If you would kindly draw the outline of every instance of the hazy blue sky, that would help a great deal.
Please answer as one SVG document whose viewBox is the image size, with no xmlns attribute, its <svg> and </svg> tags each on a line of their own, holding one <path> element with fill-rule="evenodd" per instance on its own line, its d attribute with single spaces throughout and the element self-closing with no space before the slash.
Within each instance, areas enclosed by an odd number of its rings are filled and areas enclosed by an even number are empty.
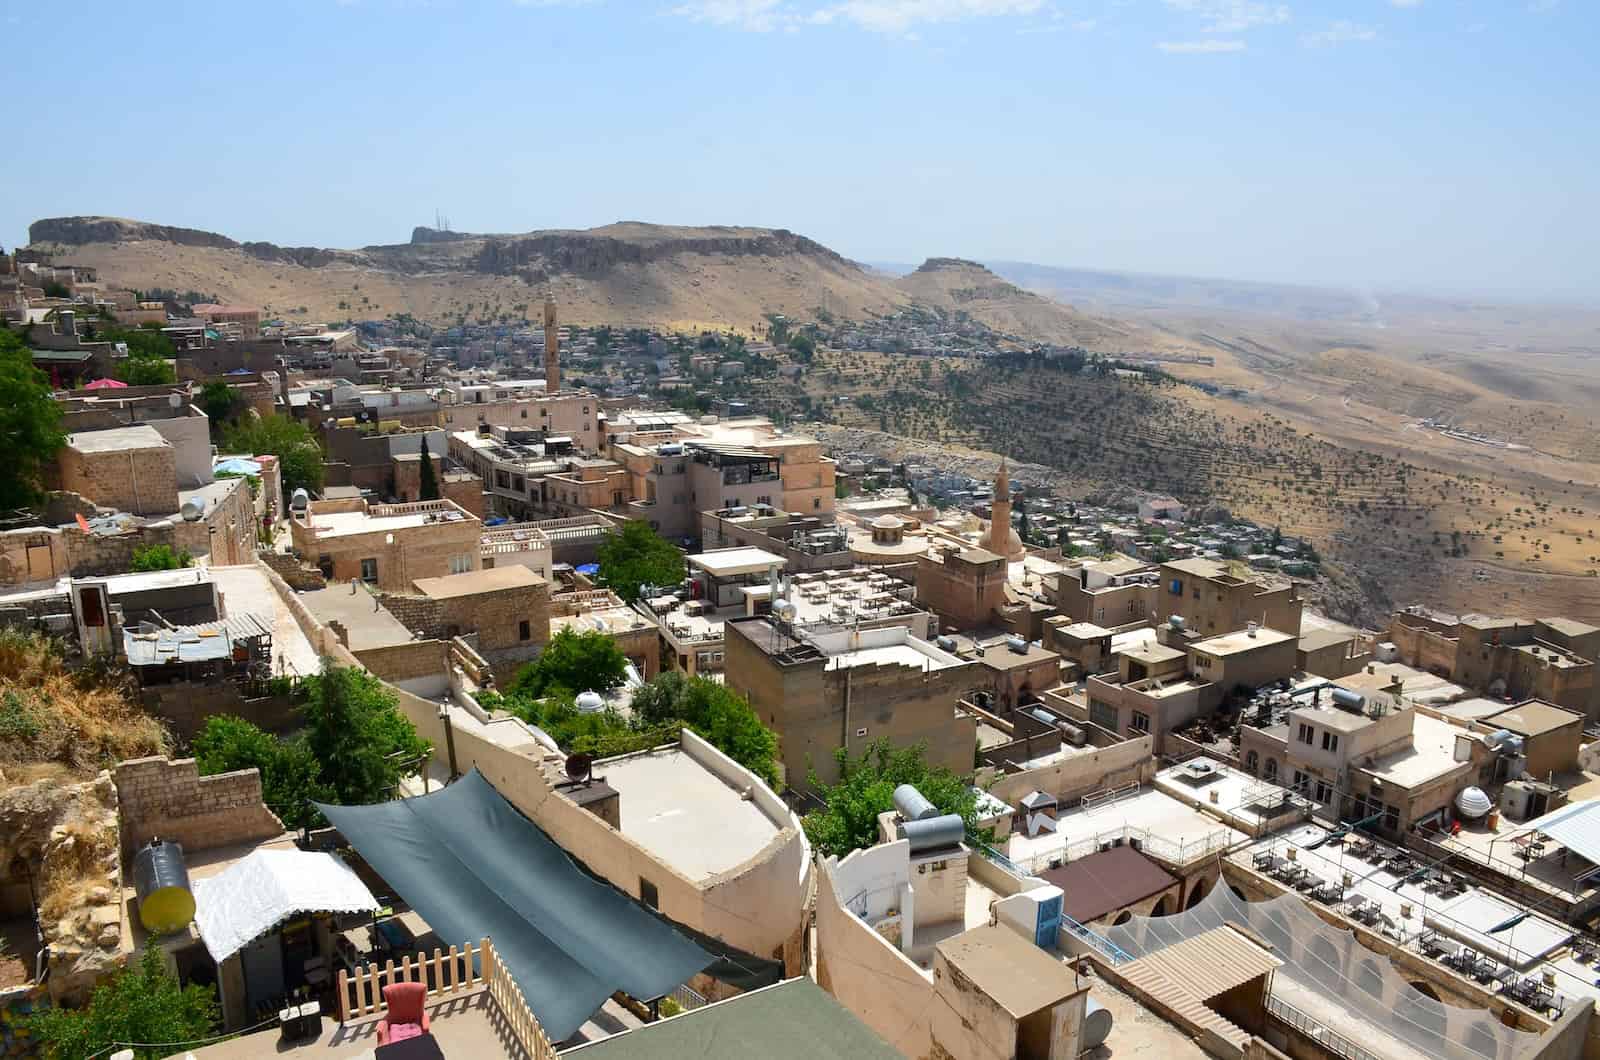
<svg viewBox="0 0 1600 1060">
<path fill-rule="evenodd" d="M 170 3 L 0 1 L 8 91 L 0 188 L 0 245 L 16 245 L 36 217 L 97 212 L 220 231 L 237 238 L 338 247 L 401 241 L 441 209 L 459 231 L 511 231 L 635 220 L 790 227 L 857 259 L 907 261 L 941 255 L 1380 288 L 1597 295 L 1600 5 L 1593 0 L 651 0 L 396 0 Z"/>
</svg>

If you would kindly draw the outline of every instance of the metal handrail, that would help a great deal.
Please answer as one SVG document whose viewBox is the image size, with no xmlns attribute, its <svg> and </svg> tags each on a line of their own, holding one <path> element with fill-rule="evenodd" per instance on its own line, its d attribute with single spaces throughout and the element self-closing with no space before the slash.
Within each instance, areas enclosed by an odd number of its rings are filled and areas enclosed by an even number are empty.
<svg viewBox="0 0 1600 1060">
<path fill-rule="evenodd" d="M 1266 1007 L 1268 1012 L 1308 1036 L 1334 1054 L 1353 1060 L 1382 1060 L 1378 1055 L 1362 1047 L 1343 1035 L 1275 995 L 1268 995 Z"/>
</svg>

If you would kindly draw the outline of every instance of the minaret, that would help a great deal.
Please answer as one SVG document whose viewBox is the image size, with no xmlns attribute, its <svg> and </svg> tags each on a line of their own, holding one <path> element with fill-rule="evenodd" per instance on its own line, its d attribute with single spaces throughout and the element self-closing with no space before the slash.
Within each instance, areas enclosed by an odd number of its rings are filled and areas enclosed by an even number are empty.
<svg viewBox="0 0 1600 1060">
<path fill-rule="evenodd" d="M 559 354 L 559 343 L 556 306 L 552 295 L 545 300 L 543 320 L 545 344 L 544 362 L 546 382 L 546 395 L 554 395 L 559 391 L 560 383 Z"/>
<path fill-rule="evenodd" d="M 1003 557 L 1010 557 L 1011 511 L 1012 507 L 1008 472 L 1004 455 L 994 483 L 991 523 L 984 547 L 990 552 Z"/>
</svg>

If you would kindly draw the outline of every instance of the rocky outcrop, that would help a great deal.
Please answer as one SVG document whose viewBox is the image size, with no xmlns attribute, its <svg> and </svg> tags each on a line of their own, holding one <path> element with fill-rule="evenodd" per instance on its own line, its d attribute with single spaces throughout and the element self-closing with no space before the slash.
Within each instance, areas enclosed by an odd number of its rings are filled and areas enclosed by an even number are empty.
<svg viewBox="0 0 1600 1060">
<path fill-rule="evenodd" d="M 181 245 L 233 249 L 241 246 L 238 242 L 220 234 L 187 228 L 159 225 L 119 218 L 92 216 L 73 216 L 38 220 L 29 226 L 29 239 L 32 244 L 51 243 L 69 245 L 157 240 Z"/>
<path fill-rule="evenodd" d="M 0 866 L 27 864 L 38 888 L 44 941 L 49 948 L 49 993 L 55 1002 L 77 1003 L 85 1000 L 97 984 L 124 965 L 126 958 L 122 913 L 117 789 L 109 772 L 102 772 L 94 780 L 64 785 L 51 779 L 6 788 L 0 775 Z"/>
<path fill-rule="evenodd" d="M 780 228 L 755 235 L 665 238 L 643 242 L 585 233 L 537 233 L 526 236 L 486 237 L 473 263 L 477 271 L 502 275 L 513 274 L 532 268 L 548 273 L 596 277 L 620 265 L 644 265 L 685 254 L 780 257 L 797 254 L 821 258 L 833 264 L 849 267 L 849 263 L 835 252 L 810 239 Z"/>
</svg>

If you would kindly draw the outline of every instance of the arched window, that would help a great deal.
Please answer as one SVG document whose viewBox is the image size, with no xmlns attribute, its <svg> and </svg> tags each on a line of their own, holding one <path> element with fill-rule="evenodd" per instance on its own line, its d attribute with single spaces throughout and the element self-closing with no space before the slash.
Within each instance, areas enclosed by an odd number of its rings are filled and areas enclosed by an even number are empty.
<svg viewBox="0 0 1600 1060">
<path fill-rule="evenodd" d="M 1166 896 L 1163 896 L 1152 910 L 1150 914 L 1151 917 L 1163 917 L 1168 915 L 1167 900 Z"/>
<path fill-rule="evenodd" d="M 1270 758 L 1266 760 L 1264 775 L 1268 781 L 1275 781 L 1278 776 L 1278 764 L 1276 759 Z"/>
<path fill-rule="evenodd" d="M 1184 908 L 1188 910 L 1195 908 L 1205 896 L 1208 890 L 1208 881 L 1202 878 L 1196 881 L 1192 889 Z"/>
<path fill-rule="evenodd" d="M 1125 910 L 1117 916 L 1113 922 L 1113 926 L 1119 926 L 1128 923 L 1133 918 L 1133 914 L 1130 910 Z"/>
<path fill-rule="evenodd" d="M 1246 771 L 1252 775 L 1257 775 L 1259 767 L 1259 756 L 1256 750 L 1251 750 L 1246 753 L 1244 765 Z"/>
</svg>

